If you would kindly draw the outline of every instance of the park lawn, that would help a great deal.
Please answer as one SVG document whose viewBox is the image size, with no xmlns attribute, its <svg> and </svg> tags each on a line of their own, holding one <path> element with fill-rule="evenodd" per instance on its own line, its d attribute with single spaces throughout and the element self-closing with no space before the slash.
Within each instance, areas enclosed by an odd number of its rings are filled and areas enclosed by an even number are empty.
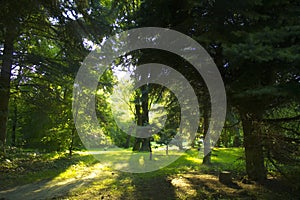
<svg viewBox="0 0 300 200">
<path fill-rule="evenodd" d="M 77 152 L 71 159 L 64 154 L 45 154 L 37 155 L 26 153 L 27 156 L 21 155 L 10 158 L 10 166 L 5 162 L 1 162 L 0 190 L 4 190 L 13 188 L 18 185 L 33 184 L 37 187 L 42 188 L 39 191 L 41 196 L 34 196 L 35 198 L 44 197 L 47 199 L 112 199 L 220 199 L 249 199 L 282 198 L 293 197 L 295 194 L 291 188 L 287 187 L 281 187 L 278 181 L 263 186 L 255 183 L 247 184 L 243 184 L 240 180 L 245 174 L 243 152 L 243 148 L 215 148 L 212 152 L 212 165 L 201 165 L 203 155 L 201 155 L 196 149 L 189 150 L 171 164 L 158 170 L 145 173 L 129 173 L 116 170 L 110 166 L 118 156 L 109 159 L 107 155 L 99 157 L 100 161 L 85 151 Z M 218 173 L 224 170 L 231 171 L 233 175 L 235 185 L 231 186 L 222 185 L 218 180 Z M 132 156 L 132 152 L 126 150 L 122 152 L 115 152 L 115 154 L 122 153 L 122 159 L 126 160 L 126 156 Z M 26 190 L 20 190 L 16 189 L 15 192 L 27 193 L 30 198 L 30 187 Z M 57 192 L 49 194 L 50 190 Z M 45 192 L 49 192 L 43 195 L 43 187 Z M 146 153 L 144 158 L 148 158 Z"/>
</svg>

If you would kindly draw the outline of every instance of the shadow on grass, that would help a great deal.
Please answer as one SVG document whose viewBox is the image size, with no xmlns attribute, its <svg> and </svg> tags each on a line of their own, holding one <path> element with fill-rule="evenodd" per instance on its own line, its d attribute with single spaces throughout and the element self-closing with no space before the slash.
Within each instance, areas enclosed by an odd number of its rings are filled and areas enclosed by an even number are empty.
<svg viewBox="0 0 300 200">
<path fill-rule="evenodd" d="M 16 176 L 12 179 L 15 185 L 23 184 L 27 182 L 34 182 L 34 183 L 16 187 L 0 192 L 0 196 L 9 199 L 52 199 L 71 196 L 74 199 L 92 199 L 96 198 L 125 199 L 167 199 L 188 198 L 194 196 L 184 187 L 185 183 L 176 182 L 177 178 L 177 174 L 188 173 L 201 170 L 200 164 L 201 160 L 197 151 L 188 150 L 186 154 L 184 154 L 169 165 L 159 170 L 143 173 L 137 173 L 137 174 L 121 172 L 115 172 L 110 168 L 105 165 L 122 161 L 126 164 L 133 165 L 140 165 L 139 161 L 142 157 L 144 164 L 150 164 L 156 167 L 161 164 L 160 160 L 167 158 L 167 156 L 154 153 L 153 160 L 149 160 L 148 154 L 136 154 L 124 151 L 120 152 L 114 152 L 114 157 L 107 152 L 97 155 L 93 155 L 101 161 L 99 162 L 90 155 L 82 155 L 71 158 L 65 157 L 61 157 L 54 159 L 46 160 L 44 164 L 37 161 L 23 167 L 25 167 L 32 176 Z M 76 166 L 82 162 L 84 166 L 80 169 L 76 169 Z M 22 182 L 22 178 L 27 179 Z"/>
<path fill-rule="evenodd" d="M 9 199 L 41 199 L 49 197 L 49 195 L 54 195 L 60 190 L 66 190 L 66 188 L 71 188 L 73 183 L 65 182 L 62 189 L 60 185 L 53 187 L 52 181 L 63 173 L 72 166 L 76 166 L 78 163 L 83 162 L 87 165 L 91 165 L 95 160 L 90 156 L 82 156 L 76 155 L 70 159 L 68 156 L 60 155 L 55 156 L 51 155 L 40 155 L 40 157 L 30 157 L 30 154 L 27 154 L 29 158 L 24 158 L 24 155 L 18 158 L 14 158 L 12 166 L 6 168 L 2 167 L 0 170 L 1 171 L 0 184 L 0 198 Z M 48 194 L 44 194 L 46 189 Z M 82 184 L 78 182 L 77 184 Z"/>
<path fill-rule="evenodd" d="M 105 160 L 98 161 L 90 155 L 84 155 L 76 156 L 71 159 L 64 157 L 58 158 L 48 162 L 49 168 L 58 167 L 54 171 L 50 178 L 29 184 L 8 189 L 4 191 L 0 191 L 0 198 L 11 199 L 103 199 L 257 199 L 257 194 L 262 195 L 267 192 L 267 196 L 261 196 L 267 198 L 271 197 L 277 192 L 269 191 L 268 186 L 252 185 L 246 185 L 235 181 L 235 185 L 225 185 L 219 182 L 217 175 L 215 173 L 203 174 L 201 170 L 213 170 L 211 166 L 203 166 L 197 151 L 191 150 L 166 167 L 159 170 L 143 173 L 128 173 L 113 170 L 106 162 L 110 160 L 108 155 L 101 158 Z M 118 156 L 122 157 L 123 153 L 118 151 Z M 269 186 L 274 189 L 274 184 Z M 115 161 L 112 158 L 111 162 Z M 276 195 L 281 198 L 281 195 Z M 157 162 L 153 160 L 150 162 Z"/>
<path fill-rule="evenodd" d="M 5 187 L 0 193 L 0 199 L 11 199 L 15 200 L 22 199 L 59 199 L 67 197 L 71 197 L 74 199 L 93 199 L 98 198 L 102 199 L 106 198 L 113 199 L 157 199 L 158 194 L 163 199 L 174 199 L 174 194 L 172 188 L 166 177 L 160 176 L 156 176 L 157 174 L 148 173 L 149 176 L 142 174 L 134 174 L 122 172 L 115 172 L 105 164 L 96 160 L 90 155 L 70 158 L 66 157 L 61 157 L 51 160 L 47 160 L 40 162 L 37 160 L 32 162 L 30 167 L 28 163 L 23 163 L 23 167 L 26 167 L 26 171 L 15 176 L 11 175 L 12 184 Z M 78 169 L 76 167 L 80 166 L 82 162 L 82 167 Z M 164 192 L 160 192 L 163 188 Z"/>
</svg>

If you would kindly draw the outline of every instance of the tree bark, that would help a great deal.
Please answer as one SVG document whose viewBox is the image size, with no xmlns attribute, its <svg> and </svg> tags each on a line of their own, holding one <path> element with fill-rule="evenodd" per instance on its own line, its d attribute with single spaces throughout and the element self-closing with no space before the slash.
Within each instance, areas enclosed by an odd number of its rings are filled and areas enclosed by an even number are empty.
<svg viewBox="0 0 300 200">
<path fill-rule="evenodd" d="M 142 126 L 141 108 L 141 105 L 140 107 L 139 102 L 137 102 L 135 104 L 135 108 L 136 112 L 135 114 L 136 122 L 138 126 Z M 135 137 L 135 141 L 133 147 L 133 151 L 139 151 L 141 147 L 141 138 L 139 138 Z M 137 97 L 135 98 L 140 98 L 138 97 Z"/>
<path fill-rule="evenodd" d="M 142 120 L 142 126 L 145 126 L 149 124 L 149 104 L 148 87 L 149 86 L 145 85 L 141 87 L 142 93 L 142 106 L 141 104 L 142 112 L 142 116 L 141 114 Z M 144 151 L 151 152 L 151 148 L 150 137 L 146 138 L 143 138 L 142 140 L 142 144 L 140 150 L 140 151 Z"/>
<path fill-rule="evenodd" d="M 126 140 L 125 145 L 124 143 L 124 148 L 129 148 L 130 144 L 131 135 L 128 134 Z"/>
<path fill-rule="evenodd" d="M 137 125 L 141 126 L 145 126 L 149 124 L 149 107 L 148 102 L 149 104 L 148 90 L 147 85 L 145 85 L 141 87 L 141 91 L 142 93 L 141 97 L 136 97 L 141 99 L 139 100 L 141 101 L 136 102 L 135 109 L 136 107 L 136 117 Z M 151 147 L 150 138 L 152 137 L 147 137 L 149 138 L 137 138 L 135 139 L 135 143 L 133 147 L 133 151 L 144 151 L 151 152 Z M 141 102 L 141 105 L 138 103 Z"/>
<path fill-rule="evenodd" d="M 141 138 L 135 138 L 135 141 L 133 147 L 133 151 L 139 151 L 141 147 Z"/>
<path fill-rule="evenodd" d="M 12 123 L 12 130 L 11 141 L 12 139 L 11 144 L 12 146 L 16 146 L 16 131 L 18 119 L 18 111 L 17 107 L 16 98 L 14 98 L 14 107 Z"/>
<path fill-rule="evenodd" d="M 8 108 L 9 99 L 10 93 L 10 80 L 12 65 L 13 56 L 13 52 L 14 36 L 13 27 L 7 27 L 7 30 L 5 38 L 3 54 L 2 66 L 0 74 L 0 127 L 0 148 L 2 145 L 3 151 L 5 151 L 6 137 L 7 130 Z"/>
<path fill-rule="evenodd" d="M 246 171 L 249 179 L 251 180 L 258 181 L 262 181 L 266 179 L 266 169 L 264 163 L 264 159 L 262 141 L 260 124 L 261 122 L 259 117 L 253 114 L 247 113 L 245 113 L 241 115 L 241 116 L 244 135 L 244 145 L 245 149 L 246 165 Z"/>
<path fill-rule="evenodd" d="M 208 135 L 207 135 L 209 124 L 209 117 L 208 108 L 204 108 L 204 113 L 203 117 L 204 117 L 203 123 L 204 139 L 203 146 L 204 144 L 204 156 L 202 164 L 206 164 L 207 165 L 211 164 L 211 150 L 210 139 Z"/>
<path fill-rule="evenodd" d="M 71 131 L 71 140 L 69 146 L 69 157 L 72 157 L 73 153 L 74 145 L 75 136 L 76 128 L 74 127 Z"/>
<path fill-rule="evenodd" d="M 140 150 L 141 151 L 150 152 L 151 150 L 150 138 L 143 138 L 142 140 L 142 144 Z"/>
</svg>

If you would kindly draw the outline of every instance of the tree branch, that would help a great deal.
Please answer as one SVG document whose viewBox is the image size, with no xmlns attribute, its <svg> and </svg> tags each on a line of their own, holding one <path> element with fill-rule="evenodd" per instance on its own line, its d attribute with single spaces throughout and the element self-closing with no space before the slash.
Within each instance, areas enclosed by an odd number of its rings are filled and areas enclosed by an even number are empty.
<svg viewBox="0 0 300 200">
<path fill-rule="evenodd" d="M 274 123 L 283 122 L 287 122 L 300 120 L 300 115 L 296 115 L 298 116 L 290 117 L 283 118 L 269 119 L 264 119 L 261 121 L 265 122 Z"/>
</svg>

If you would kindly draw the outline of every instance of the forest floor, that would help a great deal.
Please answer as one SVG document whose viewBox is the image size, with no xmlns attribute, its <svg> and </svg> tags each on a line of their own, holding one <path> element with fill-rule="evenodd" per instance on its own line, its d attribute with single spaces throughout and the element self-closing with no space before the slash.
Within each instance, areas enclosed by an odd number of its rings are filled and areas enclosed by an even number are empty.
<svg viewBox="0 0 300 200">
<path fill-rule="evenodd" d="M 212 156 L 213 165 L 209 166 L 201 165 L 201 158 L 196 150 L 190 150 L 176 161 L 168 166 L 156 171 L 145 173 L 128 173 L 115 170 L 105 163 L 97 160 L 92 156 L 79 152 L 71 158 L 60 154 L 44 155 L 39 156 L 31 153 L 26 156 L 21 156 L 5 161 L 1 161 L 0 170 L 0 199 L 4 200 L 33 199 L 300 199 L 300 193 L 281 180 L 271 177 L 263 184 L 258 184 L 254 182 L 245 183 L 242 179 L 244 175 L 244 165 L 242 157 L 242 149 L 214 149 Z M 225 185 L 218 181 L 218 173 L 222 170 L 232 171 L 233 177 L 233 184 Z"/>
</svg>

